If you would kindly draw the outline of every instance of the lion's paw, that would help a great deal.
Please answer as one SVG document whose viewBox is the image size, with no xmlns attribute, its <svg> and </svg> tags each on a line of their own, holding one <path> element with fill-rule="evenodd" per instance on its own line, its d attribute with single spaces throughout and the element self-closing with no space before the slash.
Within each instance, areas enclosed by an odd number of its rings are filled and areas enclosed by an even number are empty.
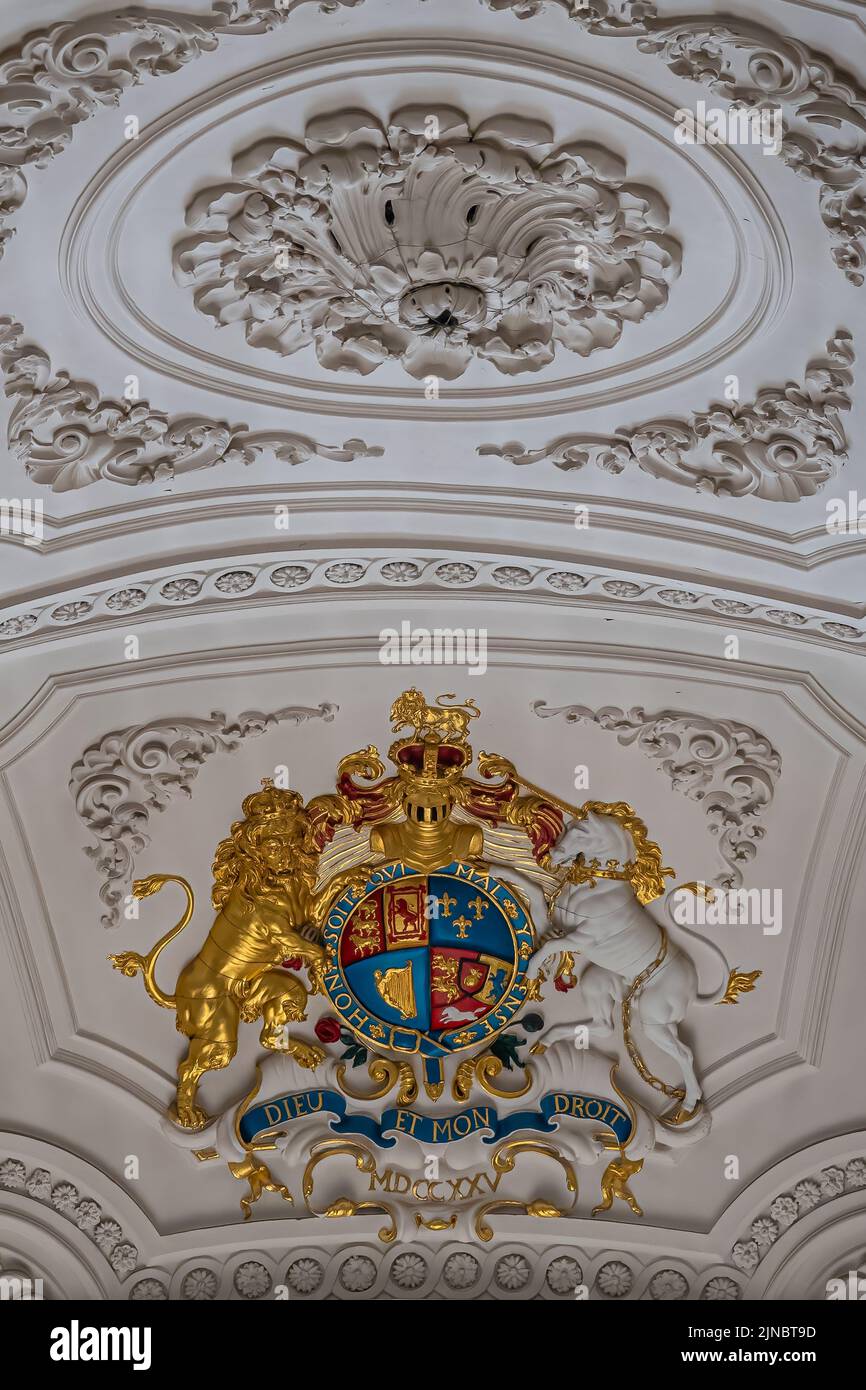
<svg viewBox="0 0 866 1390">
<path fill-rule="evenodd" d="M 120 970 L 125 977 L 131 978 L 135 976 L 139 970 L 144 970 L 145 962 L 141 955 L 135 952 L 128 951 L 111 955 L 108 958 L 115 969 Z"/>
<path fill-rule="evenodd" d="M 189 1130 L 196 1131 L 205 1128 L 210 1122 L 210 1116 L 197 1105 L 190 1103 L 178 1103 L 173 1107 L 174 1117 L 180 1126 Z"/>
<path fill-rule="evenodd" d="M 315 1069 L 325 1058 L 324 1050 L 312 1044 L 294 1041 L 290 1045 L 290 1053 L 301 1068 L 308 1069 Z"/>
</svg>

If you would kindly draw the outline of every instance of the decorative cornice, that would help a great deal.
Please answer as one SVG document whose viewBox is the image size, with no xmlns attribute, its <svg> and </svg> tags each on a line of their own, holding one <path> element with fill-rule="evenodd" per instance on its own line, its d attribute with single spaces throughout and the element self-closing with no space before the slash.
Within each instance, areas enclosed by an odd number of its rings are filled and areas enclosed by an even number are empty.
<svg viewBox="0 0 866 1390">
<path fill-rule="evenodd" d="M 367 548 L 389 545 L 385 528 L 396 520 L 405 531 L 408 517 L 418 517 L 439 536 L 455 508 L 474 517 L 486 535 L 488 518 L 500 519 L 505 505 L 520 535 L 539 523 L 562 525 L 565 505 L 570 530 L 574 504 L 586 506 L 592 530 L 640 536 L 661 544 L 667 562 L 647 572 L 671 583 L 689 583 L 695 575 L 687 564 L 670 564 L 670 548 L 695 541 L 696 512 L 690 496 L 661 491 L 661 500 L 609 493 L 601 497 L 588 490 L 575 492 L 568 478 L 557 487 L 539 471 L 534 475 L 516 472 L 505 489 L 502 476 L 480 468 L 459 481 L 419 474 L 365 479 L 359 470 L 340 480 L 322 469 L 294 480 L 291 495 L 292 524 L 304 529 L 311 519 L 327 518 L 329 533 L 336 534 L 348 510 L 364 532 Z M 274 507 L 286 502 L 283 483 L 238 479 L 232 483 L 218 476 L 216 485 L 207 486 L 204 477 L 193 493 L 179 490 L 161 498 L 114 493 L 107 503 L 83 517 L 44 511 L 44 538 L 36 548 L 22 536 L 6 536 L 6 543 L 53 556 L 92 548 L 105 540 L 123 543 L 157 528 L 164 541 L 190 524 L 224 518 L 228 505 L 238 526 L 250 521 L 256 535 L 273 529 Z M 747 519 L 741 509 L 701 511 L 701 544 L 730 555 L 781 563 L 783 569 L 803 572 L 847 562 L 855 555 L 866 554 L 866 534 L 830 535 L 820 509 L 811 520 L 801 511 L 803 526 L 791 529 L 792 513 L 763 509 Z M 609 548 L 595 557 L 598 565 L 616 565 Z M 790 591 L 790 602 L 809 604 L 808 594 Z M 713 560 L 713 571 L 731 571 L 730 561 Z M 783 601 L 781 591 L 768 588 L 763 597 Z M 271 554 L 282 560 L 281 542 L 275 537 Z M 263 554 L 249 545 L 234 557 Z M 849 601 L 846 611 L 854 613 L 858 605 Z M 422 534 L 417 534 L 417 545 L 426 544 Z"/>
<path fill-rule="evenodd" d="M 55 1178 L 47 1168 L 36 1166 L 31 1169 L 17 1157 L 0 1158 L 0 1189 L 48 1205 L 78 1228 L 101 1252 L 121 1281 L 139 1267 L 139 1250 L 125 1237 L 120 1223 L 104 1214 L 100 1203 L 81 1194 L 76 1186 L 65 1178 Z"/>
<path fill-rule="evenodd" d="M 659 769 L 670 779 L 672 787 L 690 799 L 701 802 L 712 834 L 717 837 L 719 854 L 726 868 L 713 881 L 723 888 L 733 888 L 744 881 L 740 866 L 753 860 L 765 831 L 756 819 L 771 805 L 781 770 L 781 756 L 766 737 L 750 726 L 688 712 L 665 710 L 648 716 L 640 706 L 626 712 L 612 705 L 595 710 L 579 705 L 552 708 L 537 700 L 532 708 L 540 718 L 563 717 L 570 723 L 591 723 L 617 734 L 619 744 L 636 746 L 649 758 L 660 761 Z"/>
<path fill-rule="evenodd" d="M 740 1271 L 705 1265 L 698 1273 L 677 1255 L 641 1259 L 631 1250 L 611 1249 L 590 1253 L 565 1242 L 542 1251 L 508 1242 L 493 1251 L 479 1246 L 438 1249 L 425 1244 L 399 1245 L 390 1251 L 360 1243 L 347 1244 L 336 1250 L 301 1245 L 279 1260 L 264 1252 L 246 1250 L 223 1261 L 210 1258 L 189 1258 L 170 1276 L 158 1267 L 141 1272 L 127 1292 L 130 1300 L 217 1301 L 232 1299 L 264 1300 L 273 1298 L 276 1285 L 287 1286 L 291 1300 L 308 1301 L 361 1298 L 399 1300 L 433 1297 L 471 1301 L 478 1299 L 574 1299 L 577 1285 L 585 1285 L 593 1301 L 633 1301 L 641 1297 L 662 1302 L 673 1299 L 730 1300 L 742 1298 L 746 1284 Z"/>
<path fill-rule="evenodd" d="M 556 145 L 550 124 L 509 113 L 494 114 L 475 126 L 465 111 L 419 96 L 415 104 L 394 110 L 386 120 L 355 107 L 335 110 L 309 121 L 300 141 L 280 135 L 259 140 L 234 158 L 230 178 L 214 176 L 186 207 L 186 223 L 194 231 L 173 247 L 175 279 L 194 290 L 194 307 L 221 326 L 242 320 L 248 345 L 288 356 L 312 344 L 321 367 L 366 376 L 390 359 L 414 378 L 458 379 L 476 357 L 490 362 L 504 375 L 538 372 L 565 349 L 586 357 L 617 344 L 626 322 L 637 323 L 666 305 L 669 283 L 679 272 L 681 247 L 668 231 L 668 213 L 660 194 L 627 179 L 624 161 L 605 147 L 576 140 Z"/>
<path fill-rule="evenodd" d="M 75 490 L 103 480 L 129 485 L 139 485 L 223 463 L 252 463 L 268 453 L 284 464 L 297 465 L 315 457 L 342 462 L 382 455 L 382 449 L 355 438 L 339 446 L 322 445 L 306 436 L 278 429 L 251 432 L 247 426 L 195 415 L 171 417 L 142 400 L 106 399 L 92 383 L 72 378 L 64 371 L 54 372 L 46 352 L 25 340 L 23 326 L 8 317 L 0 317 L 0 367 L 5 375 L 5 395 L 15 398 L 8 425 L 8 444 L 33 481 L 56 492 Z"/>
<path fill-rule="evenodd" d="M 205 761 L 215 753 L 235 751 L 246 739 L 257 737 L 287 720 L 299 724 L 311 719 L 332 720 L 338 706 L 322 702 L 318 708 L 291 706 L 272 713 L 246 711 L 231 723 L 222 712 L 213 712 L 209 719 L 186 717 L 157 720 L 109 733 L 98 742 L 89 746 L 71 770 L 69 784 L 78 815 L 97 841 L 97 847 L 87 846 L 84 851 L 104 877 L 99 896 L 109 909 L 100 919 L 106 928 L 118 925 L 122 904 L 131 887 L 136 857 L 151 843 L 147 830 L 151 811 L 163 812 L 178 792 L 190 797 L 191 786 Z"/>
<path fill-rule="evenodd" d="M 853 284 L 862 285 L 866 265 L 864 195 L 864 108 L 866 93 L 853 76 L 837 68 L 833 60 L 799 41 L 781 36 L 777 31 L 737 15 L 660 17 L 652 0 L 480 0 L 489 10 L 512 12 L 522 19 L 532 19 L 553 4 L 589 34 L 633 38 L 642 52 L 659 56 L 675 75 L 700 83 L 742 108 L 780 107 L 784 133 L 779 156 L 797 175 L 815 180 L 819 186 L 819 213 L 831 236 L 833 259 Z"/>
<path fill-rule="evenodd" d="M 626 578 L 608 570 L 563 568 L 562 564 L 462 554 L 432 556 L 402 553 L 376 556 L 317 557 L 306 551 L 269 562 L 243 560 L 205 568 L 191 567 L 154 578 L 143 577 L 72 592 L 5 616 L 0 609 L 0 644 L 18 645 L 114 622 L 128 623 L 132 614 L 165 617 L 203 607 L 208 611 L 239 603 L 357 595 L 430 592 L 445 590 L 508 594 L 510 599 L 586 604 L 595 607 L 618 605 L 712 621 L 738 630 L 751 627 L 866 653 L 866 627 L 827 614 L 803 611 L 765 599 L 745 599 L 702 588 L 685 588 L 667 581 L 642 577 Z"/>
<path fill-rule="evenodd" d="M 776 1242 L 796 1223 L 817 1208 L 866 1187 L 866 1156 L 823 1167 L 779 1193 L 731 1250 L 731 1266 L 713 1265 L 697 1271 L 676 1256 L 613 1248 L 590 1253 L 568 1242 L 540 1250 L 507 1242 L 506 1249 L 452 1248 L 438 1251 L 426 1245 L 383 1251 L 379 1246 L 354 1243 L 327 1250 L 301 1244 L 281 1259 L 246 1247 L 222 1259 L 188 1256 L 171 1275 L 161 1268 L 143 1268 L 140 1254 L 114 1219 L 105 1215 L 99 1202 L 81 1194 L 77 1186 L 40 1165 L 31 1167 L 16 1157 L 0 1159 L 0 1190 L 49 1206 L 74 1225 L 98 1248 L 118 1278 L 125 1282 L 129 1300 L 219 1301 L 235 1297 L 251 1300 L 272 1298 L 276 1283 L 288 1285 L 291 1297 L 310 1301 L 368 1295 L 393 1299 L 429 1297 L 434 1290 L 444 1298 L 532 1298 L 573 1299 L 576 1286 L 585 1283 L 593 1300 L 734 1300 L 749 1296 L 749 1280 Z"/>
<path fill-rule="evenodd" d="M 619 475 L 631 464 L 653 476 L 715 496 L 734 497 L 753 496 L 776 502 L 797 502 L 816 493 L 847 462 L 847 441 L 839 412 L 850 409 L 854 354 L 852 335 L 841 329 L 827 343 L 827 355 L 812 359 L 806 366 L 804 383 L 762 388 L 752 403 L 714 404 L 706 411 L 675 419 L 657 419 L 605 436 L 572 433 L 533 450 L 514 440 L 501 445 L 486 444 L 477 448 L 478 455 L 500 457 L 520 466 L 547 460 L 563 471 L 579 470 L 589 463 L 610 474 Z"/>
</svg>

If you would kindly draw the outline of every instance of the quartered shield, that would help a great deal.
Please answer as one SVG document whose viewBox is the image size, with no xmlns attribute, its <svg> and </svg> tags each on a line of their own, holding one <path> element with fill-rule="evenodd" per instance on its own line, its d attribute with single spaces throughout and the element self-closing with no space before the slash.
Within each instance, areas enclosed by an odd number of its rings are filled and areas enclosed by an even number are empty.
<svg viewBox="0 0 866 1390">
<path fill-rule="evenodd" d="M 467 865 L 455 863 L 429 874 L 421 874 L 401 864 L 385 865 L 372 876 L 359 899 L 348 893 L 330 911 L 324 934 L 332 964 L 325 982 L 334 1007 L 353 1029 L 380 1047 L 440 1056 L 490 1038 L 507 1026 L 526 998 L 525 968 L 533 947 L 532 925 L 520 900 L 508 885 Z"/>
</svg>

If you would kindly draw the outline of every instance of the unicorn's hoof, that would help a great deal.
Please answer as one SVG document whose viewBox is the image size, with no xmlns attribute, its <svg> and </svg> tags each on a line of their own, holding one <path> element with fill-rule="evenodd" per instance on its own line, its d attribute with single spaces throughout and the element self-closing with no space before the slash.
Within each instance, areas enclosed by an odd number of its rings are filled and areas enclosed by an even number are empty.
<svg viewBox="0 0 866 1390">
<path fill-rule="evenodd" d="M 703 1108 L 703 1101 L 699 1098 L 690 1109 L 685 1103 L 676 1105 L 673 1109 L 661 1116 L 662 1123 L 669 1126 L 678 1126 L 688 1123 L 696 1117 Z"/>
</svg>

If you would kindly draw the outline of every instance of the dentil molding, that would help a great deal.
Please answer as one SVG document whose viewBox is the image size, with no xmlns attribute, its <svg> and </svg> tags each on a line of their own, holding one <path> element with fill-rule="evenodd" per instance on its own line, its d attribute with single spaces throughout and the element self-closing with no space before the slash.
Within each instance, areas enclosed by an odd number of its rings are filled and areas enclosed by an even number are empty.
<svg viewBox="0 0 866 1390">
<path fill-rule="evenodd" d="M 182 716 L 132 726 L 112 732 L 88 747 L 71 769 L 69 785 L 78 815 L 98 843 L 83 850 L 104 877 L 99 896 L 108 909 L 101 919 L 104 928 L 117 926 L 123 901 L 131 889 L 136 857 L 151 842 L 147 830 L 151 812 L 164 811 L 178 793 L 191 796 L 191 786 L 205 761 L 216 753 L 235 751 L 241 744 L 284 722 L 299 724 L 311 719 L 333 720 L 337 707 L 324 702 L 317 708 L 292 706 L 270 713 L 247 711 L 231 722 L 223 713 L 213 712 L 209 719 Z"/>
<path fill-rule="evenodd" d="M 173 254 L 176 281 L 193 289 L 196 308 L 222 325 L 242 321 L 248 344 L 287 356 L 313 344 L 320 366 L 366 376 L 387 360 L 398 361 L 411 377 L 457 379 L 477 356 L 509 376 L 539 371 L 553 361 L 559 347 L 586 357 L 619 342 L 625 322 L 638 322 L 666 304 L 669 283 L 679 271 L 680 246 L 670 234 L 664 199 L 645 185 L 627 182 L 624 161 L 605 148 L 579 141 L 556 145 L 548 123 L 502 112 L 473 127 L 466 112 L 431 100 L 399 108 L 384 122 L 367 110 L 342 109 L 309 121 L 301 142 L 282 135 L 261 140 L 235 157 L 229 179 L 211 183 L 186 206 L 186 222 L 195 232 L 176 243 Z"/>
<path fill-rule="evenodd" d="M 562 717 L 569 723 L 591 723 L 617 734 L 619 744 L 636 747 L 645 755 L 659 762 L 659 768 L 669 779 L 674 789 L 702 804 L 712 834 L 716 837 L 724 869 L 713 881 L 720 887 L 733 888 L 744 881 L 740 866 L 753 860 L 765 832 L 757 818 L 771 805 L 781 770 L 781 755 L 764 735 L 747 725 L 688 712 L 667 710 L 648 715 L 640 706 L 627 711 L 611 705 L 595 710 L 578 705 L 553 708 L 538 700 L 532 707 L 539 718 Z"/>
<path fill-rule="evenodd" d="M 806 366 L 804 383 L 762 388 L 751 403 L 714 404 L 707 410 L 679 418 L 657 419 L 604 436 L 581 433 L 569 434 L 533 450 L 514 440 L 501 445 L 485 444 L 476 449 L 480 456 L 501 458 L 522 467 L 546 460 L 563 471 L 580 470 L 590 463 L 609 474 L 618 475 L 633 464 L 651 476 L 719 497 L 755 496 L 769 501 L 794 503 L 817 493 L 847 461 L 847 440 L 839 412 L 851 409 L 853 345 L 851 333 L 841 329 L 827 343 L 827 354 L 813 359 Z"/>
</svg>

